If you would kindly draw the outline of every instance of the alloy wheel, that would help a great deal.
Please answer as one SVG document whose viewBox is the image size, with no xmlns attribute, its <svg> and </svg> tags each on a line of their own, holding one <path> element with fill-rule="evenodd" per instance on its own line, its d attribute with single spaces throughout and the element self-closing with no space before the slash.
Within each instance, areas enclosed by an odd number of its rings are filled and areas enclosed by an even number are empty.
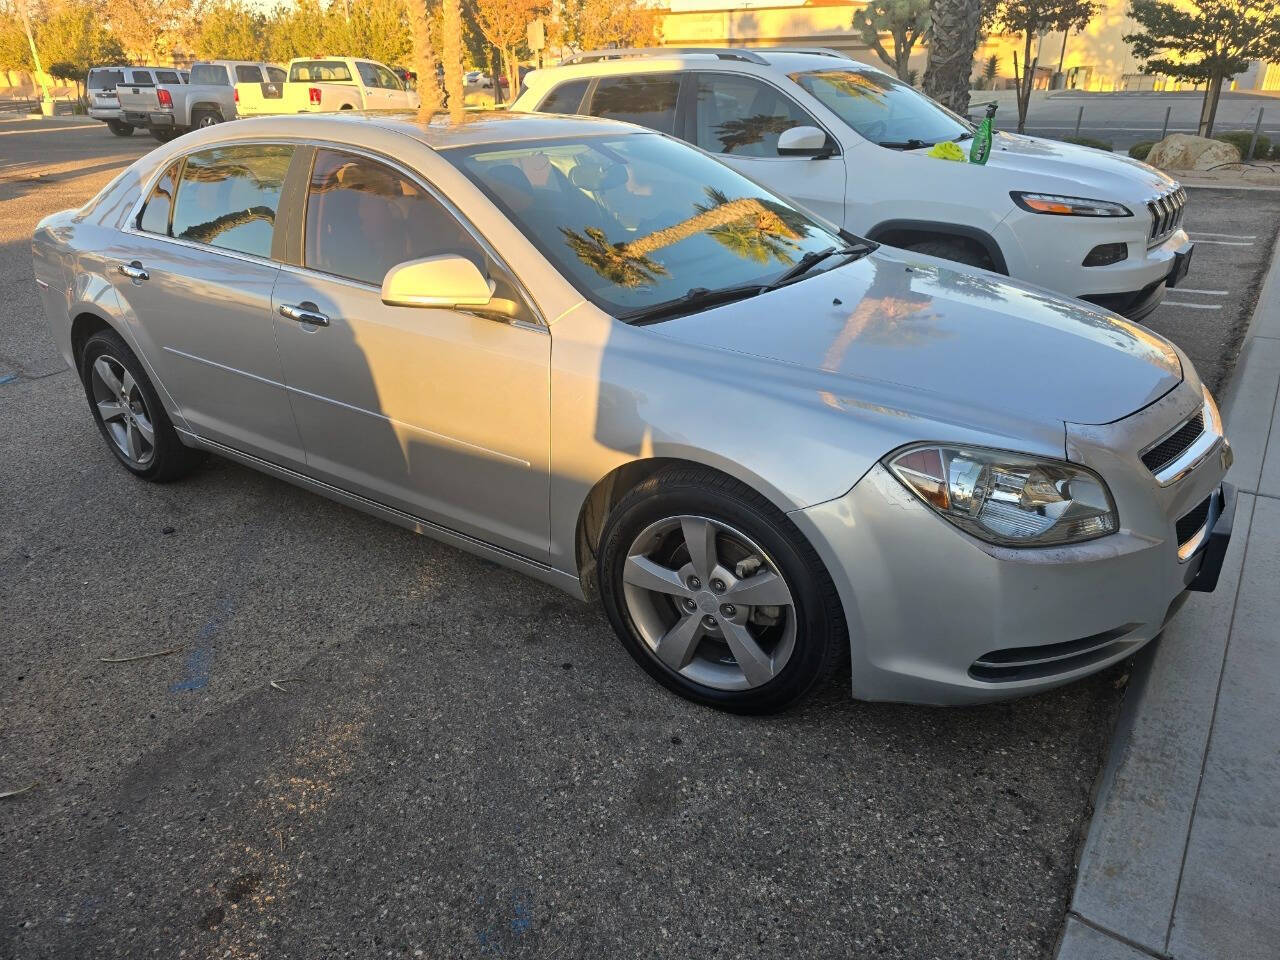
<svg viewBox="0 0 1280 960">
<path fill-rule="evenodd" d="M 628 615 L 650 654 L 671 670 L 696 683 L 719 690 L 738 691 L 757 688 L 771 682 L 785 666 L 795 649 L 797 616 L 792 593 L 779 567 L 753 539 L 724 523 L 705 517 L 684 515 L 664 519 L 648 525 L 631 544 L 622 572 L 623 593 Z"/>
<path fill-rule="evenodd" d="M 142 392 L 134 378 L 118 359 L 108 354 L 101 354 L 93 363 L 90 374 L 90 384 L 97 411 L 107 432 L 120 454 L 135 467 L 146 468 L 155 457 L 155 432 L 151 415 Z"/>
</svg>

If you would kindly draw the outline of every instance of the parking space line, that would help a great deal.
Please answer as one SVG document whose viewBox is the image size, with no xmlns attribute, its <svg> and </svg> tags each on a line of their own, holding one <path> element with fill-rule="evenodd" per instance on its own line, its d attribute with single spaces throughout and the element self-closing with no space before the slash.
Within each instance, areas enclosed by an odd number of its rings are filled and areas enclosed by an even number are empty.
<svg viewBox="0 0 1280 960">
<path fill-rule="evenodd" d="M 1194 309 L 1218 311 L 1222 309 L 1221 305 L 1193 303 L 1189 302 L 1166 300 L 1163 301 L 1163 305 L 1168 306 L 1182 307 Z"/>
<path fill-rule="evenodd" d="M 1179 293 L 1207 295 L 1212 296 L 1224 296 L 1228 295 L 1229 291 L 1223 290 L 1206 290 L 1190 288 L 1184 288 L 1180 286 L 1177 289 Z"/>
<path fill-rule="evenodd" d="M 1246 247 L 1254 245 L 1252 241 L 1238 241 L 1215 239 L 1204 239 L 1198 236 L 1192 236 L 1198 244 L 1203 244 L 1224 245 L 1242 247 Z"/>
<path fill-rule="evenodd" d="M 37 133 L 56 132 L 85 129 L 95 129 L 101 126 L 97 123 L 87 124 L 66 125 L 55 127 L 6 131 L 0 131 L 0 136 L 9 136 L 33 134 Z"/>
<path fill-rule="evenodd" d="M 1205 237 L 1240 240 L 1256 240 L 1258 235 L 1235 235 L 1222 233 L 1202 231 L 1194 231 L 1196 237 Z"/>
</svg>

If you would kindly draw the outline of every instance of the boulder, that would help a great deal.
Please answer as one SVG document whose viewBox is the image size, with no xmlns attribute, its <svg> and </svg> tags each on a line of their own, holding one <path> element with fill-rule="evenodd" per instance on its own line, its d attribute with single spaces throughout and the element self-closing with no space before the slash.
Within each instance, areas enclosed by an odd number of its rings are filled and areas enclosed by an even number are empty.
<svg viewBox="0 0 1280 960">
<path fill-rule="evenodd" d="M 1237 163 L 1241 160 L 1239 150 L 1231 143 L 1179 133 L 1170 135 L 1152 147 L 1146 159 L 1148 164 L 1167 170 L 1207 170 L 1222 164 Z"/>
</svg>

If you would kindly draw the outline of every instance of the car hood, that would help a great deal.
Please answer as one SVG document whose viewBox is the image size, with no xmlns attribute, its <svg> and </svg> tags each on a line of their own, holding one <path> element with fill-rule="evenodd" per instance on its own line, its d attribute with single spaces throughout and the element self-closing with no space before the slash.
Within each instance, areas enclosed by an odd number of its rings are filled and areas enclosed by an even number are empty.
<svg viewBox="0 0 1280 960">
<path fill-rule="evenodd" d="M 1054 140 L 998 132 L 993 137 L 992 150 L 987 166 L 1006 176 L 1010 189 L 1043 192 L 1058 190 L 1069 195 L 1106 200 L 1144 202 L 1176 188 L 1177 182 L 1155 168 L 1126 156 Z M 1056 186 L 1046 186 L 1044 177 L 1061 180 Z"/>
<path fill-rule="evenodd" d="M 952 268 L 945 261 L 884 247 L 865 258 L 762 295 L 654 325 L 654 332 L 683 342 L 738 352 L 810 369 L 823 378 L 846 379 L 841 391 L 857 394 L 857 383 L 888 384 L 927 396 L 932 408 L 940 399 L 957 410 L 1007 411 L 1038 420 L 1095 424 L 1113 422 L 1155 401 L 1182 381 L 1182 367 L 1175 348 L 1160 336 L 1100 309 L 986 272 Z"/>
</svg>

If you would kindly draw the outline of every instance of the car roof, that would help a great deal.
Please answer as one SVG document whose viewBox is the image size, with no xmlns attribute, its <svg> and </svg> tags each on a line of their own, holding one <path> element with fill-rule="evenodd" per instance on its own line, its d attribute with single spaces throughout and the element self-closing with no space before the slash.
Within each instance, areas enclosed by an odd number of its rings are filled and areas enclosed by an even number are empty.
<svg viewBox="0 0 1280 960">
<path fill-rule="evenodd" d="M 849 57 L 841 53 L 820 48 L 797 49 L 787 48 L 647 48 L 633 51 L 599 51 L 573 58 L 560 65 L 533 71 L 526 77 L 526 84 L 532 87 L 568 77 L 593 77 L 605 75 L 696 69 L 739 72 L 777 72 L 786 74 L 819 70 L 848 70 L 883 73 L 875 65 Z"/>
<path fill-rule="evenodd" d="M 429 123 L 416 119 L 412 115 L 390 116 L 384 113 L 358 115 L 352 120 L 368 122 L 414 137 L 436 150 L 488 144 L 514 144 L 519 142 L 552 138 L 649 133 L 653 132 L 631 124 L 605 119 L 544 114 L 495 111 L 467 114 L 462 124 L 453 124 L 447 114 L 436 114 Z"/>
</svg>

